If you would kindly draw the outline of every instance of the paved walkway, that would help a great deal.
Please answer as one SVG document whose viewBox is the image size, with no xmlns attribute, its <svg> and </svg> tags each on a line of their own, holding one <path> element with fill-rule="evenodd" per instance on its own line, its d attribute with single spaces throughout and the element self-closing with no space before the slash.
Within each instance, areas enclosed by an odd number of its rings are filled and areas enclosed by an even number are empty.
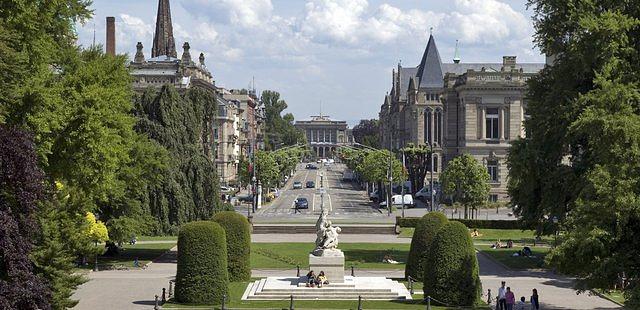
<svg viewBox="0 0 640 310">
<path fill-rule="evenodd" d="M 152 263 L 146 270 L 112 271 L 91 272 L 88 276 L 90 280 L 79 288 L 73 296 L 81 301 L 75 309 L 152 309 L 154 295 L 160 295 L 163 287 L 168 288 L 169 280 L 174 278 L 176 270 L 175 249 Z M 504 280 L 514 291 L 517 297 L 530 295 L 533 288 L 537 288 L 541 298 L 542 309 L 622 309 L 615 304 L 599 297 L 586 294 L 577 295 L 572 288 L 572 279 L 544 271 L 512 271 L 479 253 L 478 258 L 484 291 L 490 289 L 495 297 L 500 281 Z M 356 242 L 385 243 L 410 243 L 410 238 L 398 238 L 392 235 L 341 235 L 341 242 L 347 243 Z M 283 235 L 252 235 L 253 242 L 313 242 L 315 235 L 311 234 Z M 405 273 L 401 270 L 357 270 L 355 276 L 378 276 L 402 278 Z M 255 269 L 251 275 L 255 277 L 280 276 L 296 275 L 296 270 Z"/>
</svg>

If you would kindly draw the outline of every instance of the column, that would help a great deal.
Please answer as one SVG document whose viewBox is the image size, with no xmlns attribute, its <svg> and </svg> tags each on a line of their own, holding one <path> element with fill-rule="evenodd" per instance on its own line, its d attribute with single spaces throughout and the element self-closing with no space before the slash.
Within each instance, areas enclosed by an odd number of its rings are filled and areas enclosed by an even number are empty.
<svg viewBox="0 0 640 310">
<path fill-rule="evenodd" d="M 435 143 L 435 117 L 436 111 L 434 108 L 430 114 L 430 139 L 431 143 Z"/>
<path fill-rule="evenodd" d="M 505 119 L 504 114 L 504 107 L 500 107 L 499 110 L 499 138 L 500 140 L 504 140 L 504 123 Z"/>
<path fill-rule="evenodd" d="M 486 112 L 484 107 L 481 107 L 480 110 L 480 125 L 481 130 L 480 135 L 480 139 L 482 140 L 486 138 Z"/>
</svg>

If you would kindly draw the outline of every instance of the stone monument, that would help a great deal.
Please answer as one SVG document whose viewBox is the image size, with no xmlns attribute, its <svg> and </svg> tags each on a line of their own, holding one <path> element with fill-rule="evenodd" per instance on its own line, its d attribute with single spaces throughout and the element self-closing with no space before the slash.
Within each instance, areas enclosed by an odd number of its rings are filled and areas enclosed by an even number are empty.
<svg viewBox="0 0 640 310">
<path fill-rule="evenodd" d="M 323 270 L 327 278 L 330 283 L 344 283 L 344 270 L 345 260 L 343 252 L 337 248 L 338 244 L 338 236 L 341 231 L 341 227 L 334 227 L 331 222 L 327 218 L 327 214 L 326 209 L 322 208 L 321 214 L 316 224 L 317 237 L 315 243 L 316 247 L 309 255 L 309 268 L 317 274 Z"/>
</svg>

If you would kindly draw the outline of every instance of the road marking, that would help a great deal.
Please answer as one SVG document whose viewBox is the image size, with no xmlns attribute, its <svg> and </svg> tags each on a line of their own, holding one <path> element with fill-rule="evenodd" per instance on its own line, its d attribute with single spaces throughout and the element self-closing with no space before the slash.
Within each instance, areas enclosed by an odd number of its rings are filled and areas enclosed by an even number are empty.
<svg viewBox="0 0 640 310">
<path fill-rule="evenodd" d="M 315 212 L 315 199 L 316 195 L 314 194 L 313 193 L 312 204 L 312 212 Z"/>
<path fill-rule="evenodd" d="M 329 211 L 332 212 L 333 210 L 331 201 L 331 197 L 329 193 L 327 193 L 327 196 L 329 200 Z"/>
</svg>

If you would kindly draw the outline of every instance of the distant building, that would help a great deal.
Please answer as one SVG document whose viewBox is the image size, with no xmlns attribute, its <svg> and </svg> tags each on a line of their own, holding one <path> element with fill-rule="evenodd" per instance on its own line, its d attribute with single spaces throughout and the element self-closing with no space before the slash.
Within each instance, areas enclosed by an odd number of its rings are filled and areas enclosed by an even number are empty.
<svg viewBox="0 0 640 310">
<path fill-rule="evenodd" d="M 261 149 L 259 142 L 262 137 L 258 137 L 259 126 L 263 123 L 258 109 L 260 103 L 254 90 L 238 90 L 234 89 L 222 92 L 222 95 L 225 100 L 236 102 L 239 108 L 242 112 L 239 125 L 240 135 L 238 142 L 241 147 L 241 151 L 242 155 L 247 156 L 252 153 L 254 149 Z"/>
<path fill-rule="evenodd" d="M 393 71 L 391 92 L 386 96 L 379 113 L 382 141 L 385 148 L 399 149 L 410 143 L 417 145 L 432 145 L 434 150 L 434 168 L 426 167 L 430 172 L 432 168 L 436 178 L 449 161 L 462 153 L 469 153 L 485 166 L 489 172 L 491 189 L 488 199 L 493 201 L 507 199 L 507 181 L 508 173 L 506 163 L 507 151 L 512 141 L 523 135 L 522 125 L 526 115 L 526 102 L 524 98 L 527 80 L 544 68 L 544 63 L 517 63 L 515 56 L 505 56 L 502 63 L 464 63 L 456 56 L 453 63 L 442 63 L 434 38 L 430 36 L 428 43 L 418 67 L 403 67 L 399 64 Z"/>
<path fill-rule="evenodd" d="M 318 158 L 329 158 L 334 156 L 338 147 L 345 145 L 349 145 L 353 144 L 353 137 L 351 129 L 348 128 L 346 121 L 333 120 L 326 116 L 320 115 L 318 116 L 311 116 L 309 120 L 296 121 L 295 127 L 303 131 L 306 139 L 314 155 Z"/>
<path fill-rule="evenodd" d="M 241 117 L 243 112 L 237 101 L 228 101 L 221 97 L 218 97 L 218 112 L 216 118 L 215 125 L 213 134 L 216 147 L 216 154 L 215 161 L 221 185 L 226 185 L 235 184 L 237 180 L 238 170 L 238 166 L 240 155 L 240 145 L 238 142 L 241 134 L 240 129 Z"/>
</svg>

